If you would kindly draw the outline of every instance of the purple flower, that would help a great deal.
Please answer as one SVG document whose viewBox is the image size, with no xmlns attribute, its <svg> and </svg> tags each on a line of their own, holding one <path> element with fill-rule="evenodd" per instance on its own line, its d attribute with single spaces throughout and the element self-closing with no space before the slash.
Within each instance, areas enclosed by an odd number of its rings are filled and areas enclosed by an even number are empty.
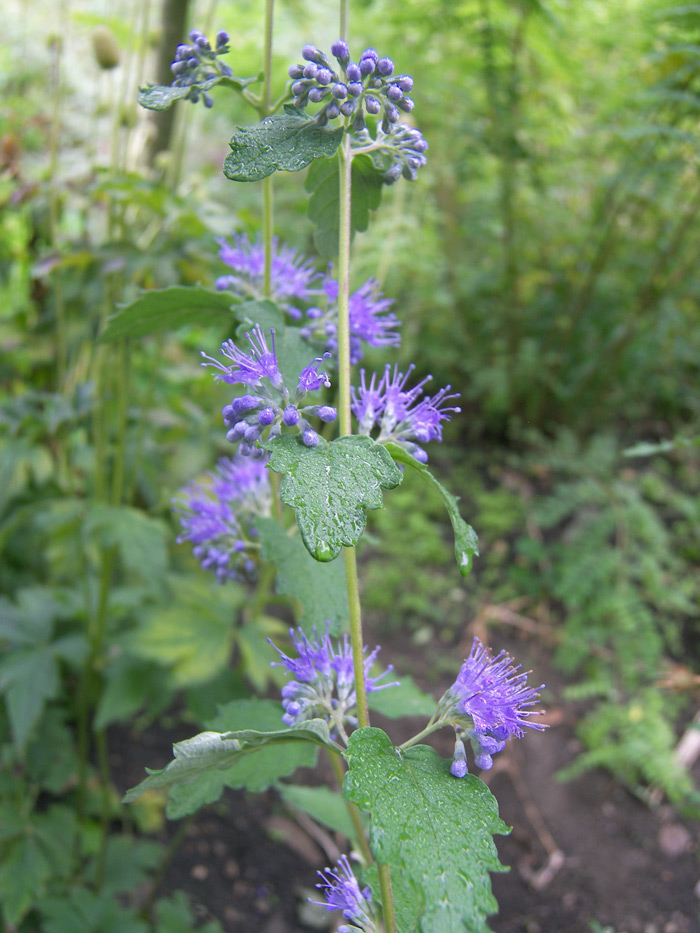
<svg viewBox="0 0 700 933">
<path fill-rule="evenodd" d="M 206 484 L 193 483 L 183 489 L 174 501 L 183 531 L 177 538 L 178 543 L 190 540 L 195 546 L 192 553 L 201 561 L 202 568 L 212 570 L 219 581 L 249 579 L 254 573 L 257 565 L 251 555 L 260 550 L 252 520 L 256 516 L 269 516 L 271 511 L 271 490 L 265 461 L 238 457 L 219 459 L 216 470 L 208 474 L 210 481 Z"/>
<path fill-rule="evenodd" d="M 359 362 L 363 355 L 363 343 L 376 347 L 389 346 L 399 346 L 401 338 L 396 329 L 402 324 L 390 309 L 394 300 L 384 298 L 375 279 L 370 278 L 349 297 L 350 360 L 353 365 Z M 327 352 L 337 355 L 338 296 L 339 286 L 337 281 L 329 275 L 323 279 L 323 291 L 327 303 L 326 310 L 313 306 L 306 311 L 308 323 L 301 333 L 315 340 L 324 341 Z"/>
<path fill-rule="evenodd" d="M 541 731 L 547 726 L 530 721 L 531 716 L 541 715 L 542 711 L 529 709 L 537 703 L 542 686 L 533 688 L 527 686 L 527 672 L 520 672 L 520 666 L 513 665 L 513 659 L 503 650 L 496 657 L 475 637 L 471 651 L 461 668 L 456 681 L 440 700 L 443 720 L 454 724 L 459 730 L 465 730 L 475 749 L 477 765 L 487 770 L 492 764 L 492 755 L 502 750 L 506 740 L 512 737 L 522 738 L 525 727 Z"/>
<path fill-rule="evenodd" d="M 361 890 L 357 880 L 350 867 L 347 857 L 343 854 L 338 861 L 335 870 L 328 868 L 318 874 L 322 881 L 317 887 L 324 892 L 325 901 L 321 902 L 309 899 L 310 903 L 317 904 L 331 911 L 342 911 L 343 917 L 352 923 L 348 926 L 339 927 L 339 930 L 350 931 L 360 930 L 364 933 L 374 933 L 377 929 L 373 911 L 371 890 L 367 887 Z"/>
<path fill-rule="evenodd" d="M 243 383 L 255 388 L 260 388 L 262 379 L 267 377 L 275 388 L 281 388 L 282 380 L 274 345 L 274 328 L 270 332 L 272 348 L 268 347 L 266 336 L 259 324 L 256 324 L 252 332 L 244 335 L 251 348 L 248 354 L 240 349 L 230 339 L 222 344 L 221 353 L 234 364 L 228 365 L 217 361 L 202 352 L 202 357 L 209 362 L 201 364 L 207 366 L 211 365 L 220 371 L 215 373 L 215 378 L 230 384 Z"/>
<path fill-rule="evenodd" d="M 395 366 L 392 374 L 391 367 L 388 363 L 380 380 L 374 373 L 368 384 L 364 370 L 360 371 L 361 384 L 359 388 L 352 387 L 352 410 L 358 421 L 360 433 L 369 434 L 378 427 L 377 443 L 395 442 L 403 446 L 421 463 L 427 461 L 427 455 L 415 441 L 423 444 L 433 440 L 442 441 L 442 421 L 449 420 L 451 412 L 460 412 L 460 407 L 446 405 L 451 400 L 457 398 L 457 394 L 449 394 L 449 386 L 438 391 L 435 395 L 422 398 L 424 387 L 431 377 L 427 377 L 411 389 L 406 388 L 407 381 L 414 367 L 412 363 L 404 375 Z"/>
<path fill-rule="evenodd" d="M 313 269 L 312 261 L 302 256 L 293 248 L 281 245 L 276 237 L 273 241 L 271 265 L 271 299 L 277 303 L 295 319 L 299 319 L 302 313 L 297 304 L 309 302 L 317 292 L 315 286 L 321 275 Z M 220 257 L 236 274 L 220 276 L 215 283 L 218 290 L 230 289 L 242 297 L 258 300 L 263 298 L 264 265 L 265 261 L 264 248 L 259 236 L 252 244 L 244 232 L 233 236 L 233 246 L 224 238 L 218 240 L 220 247 Z"/>
<path fill-rule="evenodd" d="M 282 689 L 283 721 L 288 726 L 313 718 L 324 718 L 337 730 L 342 737 L 346 739 L 345 724 L 357 725 L 355 713 L 356 698 L 352 651 L 347 634 L 334 645 L 330 638 L 328 622 L 325 633 L 321 638 L 314 627 L 311 638 L 300 629 L 290 629 L 290 636 L 298 657 L 290 657 L 274 645 L 282 661 L 272 662 L 272 666 L 284 667 L 295 679 L 287 683 Z M 377 683 L 393 668 L 389 667 L 375 678 L 369 674 L 380 649 L 378 648 L 366 655 L 367 649 L 363 651 L 363 660 L 366 692 L 372 692 L 398 684 L 394 683 L 382 684 Z"/>
<path fill-rule="evenodd" d="M 245 335 L 251 350 L 246 353 L 231 340 L 223 342 L 221 352 L 230 364 L 218 361 L 203 353 L 204 365 L 215 367 L 215 378 L 230 384 L 245 384 L 255 391 L 235 398 L 222 411 L 227 441 L 240 444 L 239 452 L 245 455 L 262 456 L 262 449 L 256 445 L 264 433 L 273 437 L 281 432 L 283 423 L 286 427 L 295 427 L 306 446 L 317 446 L 319 437 L 306 418 L 310 416 L 318 417 L 325 422 L 333 421 L 338 413 L 331 406 L 303 403 L 307 393 L 331 384 L 326 372 L 319 372 L 319 366 L 329 354 L 315 359 L 303 369 L 293 391 L 284 383 L 275 349 L 273 328 L 270 332 L 270 347 L 261 326 L 257 323 L 252 332 Z"/>
<path fill-rule="evenodd" d="M 330 352 L 326 352 L 322 357 L 315 358 L 302 372 L 299 379 L 297 390 L 302 393 L 318 390 L 321 386 L 330 387 L 331 384 L 328 375 L 324 372 L 318 372 L 319 365 L 331 356 Z"/>
</svg>

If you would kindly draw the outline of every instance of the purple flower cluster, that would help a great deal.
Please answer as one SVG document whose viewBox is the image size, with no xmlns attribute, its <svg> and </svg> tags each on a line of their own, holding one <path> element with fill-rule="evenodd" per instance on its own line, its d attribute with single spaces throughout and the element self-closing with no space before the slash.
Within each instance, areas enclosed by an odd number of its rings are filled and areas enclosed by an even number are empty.
<svg viewBox="0 0 700 933">
<path fill-rule="evenodd" d="M 321 126 L 341 116 L 352 120 L 352 129 L 357 132 L 365 128 L 364 112 L 373 116 L 381 115 L 383 132 L 388 132 L 392 124 L 397 124 L 401 111 L 408 113 L 414 109 L 414 102 L 407 94 L 413 87 L 413 79 L 408 75 L 394 75 L 394 65 L 390 58 L 380 58 L 375 49 L 369 48 L 362 53 L 358 62 L 350 61 L 349 45 L 341 39 L 331 45 L 331 51 L 337 62 L 337 66 L 332 64 L 323 52 L 311 44 L 302 49 L 303 64 L 291 65 L 289 75 L 293 82 L 291 86 L 295 106 L 302 109 L 309 103 L 322 105 L 315 118 Z"/>
<path fill-rule="evenodd" d="M 256 516 L 270 516 L 272 496 L 266 464 L 262 461 L 238 457 L 220 459 L 215 471 L 209 474 L 209 484 L 192 483 L 182 490 L 174 502 L 183 530 L 177 539 L 178 543 L 189 541 L 194 543 L 193 553 L 201 562 L 202 568 L 214 571 L 218 581 L 250 579 L 255 573 L 257 565 L 251 555 L 260 548 L 256 540 L 257 533 L 251 522 Z"/>
<path fill-rule="evenodd" d="M 396 329 L 401 323 L 391 310 L 393 300 L 384 298 L 376 281 L 371 277 L 349 297 L 350 361 L 353 366 L 363 357 L 363 343 L 376 347 L 387 346 L 399 346 L 401 338 Z M 337 333 L 338 311 L 337 301 L 338 293 L 338 282 L 329 276 L 324 279 L 323 287 L 327 301 L 325 310 L 315 305 L 306 311 L 307 324 L 301 329 L 301 335 L 313 341 L 325 342 L 325 349 L 336 358 L 338 349 Z"/>
<path fill-rule="evenodd" d="M 215 378 L 230 384 L 247 385 L 254 392 L 235 397 L 222 411 L 227 441 L 239 444 L 239 454 L 263 457 L 265 452 L 256 443 L 266 432 L 268 437 L 280 434 L 283 426 L 296 428 L 306 446 L 317 446 L 320 438 L 307 419 L 312 415 L 324 422 L 333 422 L 337 416 L 336 409 L 328 405 L 301 404 L 307 393 L 331 384 L 327 374 L 318 369 L 328 354 L 315 359 L 303 369 L 293 393 L 284 383 L 274 346 L 274 330 L 270 330 L 271 346 L 259 324 L 245 336 L 250 348 L 247 352 L 238 347 L 231 339 L 222 344 L 221 353 L 230 363 L 222 363 L 202 353 L 205 361 L 202 365 L 215 367 Z"/>
<path fill-rule="evenodd" d="M 474 749 L 477 767 L 491 769 L 493 754 L 501 751 L 510 737 L 523 737 L 525 727 L 541 731 L 547 726 L 530 721 L 530 717 L 540 715 L 542 711 L 529 709 L 539 700 L 539 693 L 543 686 L 532 688 L 527 686 L 527 672 L 520 672 L 520 666 L 513 665 L 513 660 L 504 650 L 494 657 L 478 638 L 474 638 L 470 654 L 463 664 L 455 682 L 440 700 L 439 707 L 443 721 L 451 723 L 457 731 L 457 740 L 452 769 L 453 776 L 463 777 L 467 772 L 462 736 L 470 740 Z"/>
<path fill-rule="evenodd" d="M 334 646 L 330 638 L 327 624 L 324 636 L 320 638 L 314 628 L 311 639 L 300 629 L 290 631 L 290 636 L 297 653 L 297 658 L 291 658 L 274 645 L 282 660 L 271 665 L 283 667 L 296 678 L 281 688 L 282 704 L 285 711 L 282 720 L 288 726 L 313 718 L 325 718 L 342 737 L 346 737 L 345 725 L 349 724 L 354 728 L 357 724 L 355 713 L 356 699 L 352 652 L 347 634 Z M 389 667 L 377 677 L 370 676 L 370 671 L 380 649 L 378 647 L 364 658 L 364 667 L 367 693 L 398 685 L 394 683 L 378 685 L 378 681 L 394 668 Z"/>
<path fill-rule="evenodd" d="M 321 902 L 309 899 L 310 903 L 317 904 L 331 911 L 342 911 L 343 917 L 352 923 L 338 927 L 338 933 L 350 933 L 355 930 L 364 933 L 375 933 L 377 928 L 374 916 L 371 891 L 369 887 L 361 889 L 347 858 L 344 854 L 338 861 L 335 870 L 328 868 L 318 874 L 322 881 L 317 887 L 324 892 L 325 901 Z"/>
<path fill-rule="evenodd" d="M 313 269 L 312 261 L 298 254 L 294 248 L 281 245 L 276 237 L 273 242 L 271 265 L 271 299 L 278 304 L 295 320 L 302 318 L 302 310 L 297 306 L 312 301 L 319 290 L 315 286 L 322 275 Z M 224 237 L 218 240 L 220 247 L 220 258 L 235 273 L 219 277 L 215 284 L 218 290 L 232 289 L 239 296 L 253 300 L 259 300 L 265 297 L 263 291 L 264 266 L 265 262 L 264 249 L 259 236 L 252 244 L 244 232 L 233 236 L 233 246 Z"/>
<path fill-rule="evenodd" d="M 406 388 L 407 381 L 414 367 L 412 363 L 405 374 L 387 364 L 383 375 L 378 379 L 374 373 L 368 383 L 364 369 L 360 371 L 361 384 L 359 388 L 352 387 L 352 411 L 358 421 L 359 432 L 370 435 L 373 429 L 378 428 L 377 443 L 395 442 L 406 448 L 408 452 L 420 462 L 426 462 L 429 456 L 419 445 L 434 440 L 442 441 L 442 421 L 449 420 L 451 412 L 459 412 L 461 408 L 445 404 L 459 396 L 449 393 L 450 386 L 440 389 L 435 395 L 423 397 L 425 385 L 431 377 L 427 377 L 411 389 Z"/>
<path fill-rule="evenodd" d="M 195 29 L 189 33 L 190 45 L 182 44 L 177 46 L 171 70 L 175 76 L 171 86 L 178 87 L 192 86 L 186 98 L 196 104 L 201 94 L 205 107 L 213 107 L 213 100 L 208 93 L 194 86 L 220 76 L 231 77 L 232 72 L 229 66 L 218 60 L 218 56 L 226 54 L 230 51 L 228 33 L 223 30 L 217 33 L 215 49 L 213 49 L 207 37 L 200 31 Z"/>
<path fill-rule="evenodd" d="M 321 346 L 333 356 L 337 358 L 338 282 L 329 274 L 324 276 L 313 268 L 312 261 L 275 239 L 271 267 L 271 298 L 295 320 L 307 318 L 299 333 L 306 339 Z M 374 279 L 370 278 L 349 297 L 351 364 L 356 364 L 363 357 L 363 344 L 378 347 L 400 345 L 400 336 L 397 330 L 401 323 L 391 310 L 393 301 L 384 297 Z M 221 258 L 235 273 L 221 276 L 215 282 L 217 290 L 230 289 L 239 296 L 255 300 L 263 299 L 264 250 L 259 238 L 251 243 L 245 233 L 233 235 L 233 244 L 224 239 L 219 240 Z"/>
</svg>

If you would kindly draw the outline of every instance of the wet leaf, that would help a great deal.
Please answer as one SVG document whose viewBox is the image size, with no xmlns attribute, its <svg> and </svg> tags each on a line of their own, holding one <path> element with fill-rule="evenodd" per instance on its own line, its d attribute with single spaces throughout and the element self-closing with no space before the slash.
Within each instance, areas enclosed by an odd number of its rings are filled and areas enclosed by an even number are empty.
<svg viewBox="0 0 700 933">
<path fill-rule="evenodd" d="M 167 814 L 174 819 L 217 799 L 224 786 L 245 787 L 252 791 L 259 791 L 302 766 L 314 766 L 317 746 L 324 746 L 341 751 L 330 738 L 325 720 L 309 720 L 291 727 L 279 729 L 282 707 L 275 700 L 233 701 L 224 707 L 212 723 L 219 731 L 206 731 L 173 746 L 174 759 L 165 769 L 150 772 L 148 777 L 125 795 L 124 802 L 131 802 L 148 790 L 166 787 L 173 788 Z M 231 725 L 238 731 L 222 731 Z M 236 728 L 244 724 L 258 728 Z"/>
<path fill-rule="evenodd" d="M 266 177 L 279 170 L 294 172 L 304 169 L 315 159 L 329 157 L 335 153 L 343 136 L 343 128 L 320 127 L 315 121 L 296 113 L 284 113 L 267 117 L 257 125 L 237 128 L 230 141 L 232 151 L 224 161 L 224 174 L 230 179 L 236 181 L 256 181 Z"/>
<path fill-rule="evenodd" d="M 145 108 L 156 111 L 163 111 L 169 109 L 176 101 L 186 98 L 192 88 L 195 87 L 201 91 L 208 91 L 218 85 L 237 90 L 241 90 L 250 85 L 259 81 L 261 77 L 241 78 L 220 75 L 185 87 L 179 87 L 155 85 L 149 85 L 139 90 L 138 103 Z"/>
<path fill-rule="evenodd" d="M 491 835 L 508 833 L 508 829 L 498 816 L 497 803 L 484 783 L 472 774 L 458 780 L 450 774 L 450 761 L 441 758 L 431 747 L 422 745 L 400 752 L 381 729 L 367 727 L 355 731 L 351 736 L 346 756 L 349 767 L 344 784 L 344 795 L 370 814 L 370 845 L 377 860 L 390 866 L 394 885 L 402 902 L 418 906 L 418 929 L 425 933 L 487 933 L 486 917 L 497 910 L 497 903 L 491 891 L 489 872 L 503 870 Z"/>
<path fill-rule="evenodd" d="M 447 510 L 453 528 L 455 539 L 455 556 L 460 574 L 467 577 L 473 567 L 473 558 L 478 555 L 478 540 L 475 531 L 461 516 L 458 504 L 459 500 L 443 487 L 426 466 L 418 461 L 399 445 L 390 443 L 386 446 L 393 459 L 411 467 L 422 475 L 438 492 Z"/>
<path fill-rule="evenodd" d="M 365 435 L 344 436 L 329 443 L 322 439 L 317 447 L 306 447 L 298 436 L 283 435 L 267 442 L 266 446 L 271 452 L 270 466 L 274 471 L 286 474 L 280 486 L 281 500 L 294 508 L 304 544 L 317 561 L 330 561 L 338 555 L 342 546 L 354 546 L 364 531 L 367 510 L 382 508 L 382 488 L 393 488 L 401 482 L 403 476 L 385 449 Z"/>
</svg>

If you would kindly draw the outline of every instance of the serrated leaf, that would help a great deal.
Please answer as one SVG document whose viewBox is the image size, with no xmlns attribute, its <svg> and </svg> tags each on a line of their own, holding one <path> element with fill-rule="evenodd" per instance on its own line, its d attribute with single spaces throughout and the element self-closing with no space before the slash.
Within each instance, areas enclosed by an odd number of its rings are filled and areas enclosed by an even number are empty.
<svg viewBox="0 0 700 933">
<path fill-rule="evenodd" d="M 298 623 L 307 633 L 313 625 L 323 627 L 326 622 L 330 623 L 330 633 L 338 635 L 348 614 L 346 582 L 344 565 L 340 562 L 320 563 L 312 558 L 298 535 L 290 536 L 278 522 L 270 518 L 261 518 L 256 521 L 262 547 L 262 558 L 273 563 L 277 569 L 276 592 L 296 600 L 302 605 Z"/>
<path fill-rule="evenodd" d="M 174 759 L 165 769 L 155 772 L 126 794 L 125 802 L 134 800 L 147 790 L 165 787 L 171 788 L 168 816 L 175 818 L 194 811 L 204 804 L 218 799 L 224 787 L 245 787 L 252 791 L 261 791 L 299 767 L 314 766 L 318 744 L 340 751 L 329 737 L 327 724 L 322 720 L 311 720 L 286 729 L 280 729 L 281 705 L 275 701 L 249 700 L 227 704 L 210 724 L 216 728 L 173 746 Z M 256 728 L 241 728 L 244 724 Z"/>
<path fill-rule="evenodd" d="M 159 606 L 144 614 L 140 627 L 128 642 L 132 653 L 139 657 L 171 668 L 171 675 L 176 686 L 184 686 L 203 682 L 213 677 L 228 665 L 235 634 L 233 613 L 244 597 L 244 591 L 235 585 L 212 590 L 209 581 L 172 580 L 172 598 L 165 607 Z"/>
<path fill-rule="evenodd" d="M 15 928 L 30 909 L 36 902 L 37 895 L 41 893 L 51 873 L 51 867 L 38 841 L 33 835 L 28 834 L 17 838 L 4 854 L 0 867 L 0 902 L 2 906 L 5 923 Z"/>
<path fill-rule="evenodd" d="M 313 119 L 294 113 L 284 113 L 266 117 L 258 125 L 237 128 L 230 141 L 231 153 L 226 157 L 223 170 L 227 178 L 236 181 L 258 181 L 280 170 L 294 172 L 304 169 L 315 159 L 331 157 L 337 149 L 344 134 L 343 127 L 332 128 L 319 126 Z"/>
<path fill-rule="evenodd" d="M 139 89 L 138 103 L 145 108 L 156 111 L 163 111 L 169 109 L 176 101 L 186 98 L 192 88 L 196 87 L 201 91 L 207 91 L 218 85 L 240 90 L 258 81 L 260 77 L 240 78 L 229 76 L 220 75 L 183 87 L 150 85 Z"/>
<path fill-rule="evenodd" d="M 105 548 L 116 547 L 125 568 L 153 584 L 162 580 L 167 569 L 167 555 L 166 542 L 168 538 L 168 530 L 162 521 L 146 515 L 139 509 L 121 505 L 109 505 L 102 503 L 93 503 L 88 508 L 86 522 L 86 532 L 97 540 Z"/>
<path fill-rule="evenodd" d="M 428 468 L 413 457 L 401 446 L 390 442 L 386 446 L 393 459 L 411 467 L 422 475 L 433 487 L 439 494 L 445 506 L 453 528 L 455 539 L 455 556 L 459 571 L 462 576 L 467 576 L 471 571 L 473 564 L 473 558 L 478 555 L 478 540 L 475 531 L 462 517 L 459 511 L 458 498 L 451 494 L 434 476 Z"/>
<path fill-rule="evenodd" d="M 342 546 L 354 546 L 364 530 L 366 522 L 366 510 L 382 508 L 382 488 L 393 488 L 401 482 L 402 474 L 385 449 L 365 435 L 344 436 L 329 443 L 322 439 L 317 447 L 306 447 L 297 436 L 283 435 L 268 441 L 265 446 L 271 453 L 270 466 L 274 471 L 286 474 L 280 486 L 281 500 L 294 508 L 304 544 L 317 561 L 330 561 L 338 555 Z"/>
<path fill-rule="evenodd" d="M 305 188 L 310 194 L 307 213 L 314 226 L 313 238 L 315 247 L 323 258 L 333 262 L 337 258 L 339 245 L 339 206 L 340 202 L 339 161 L 337 156 L 311 164 L 305 183 Z M 383 186 L 383 173 L 379 173 L 368 156 L 364 154 L 353 158 L 351 170 L 352 195 L 350 224 L 352 236 L 367 229 L 370 219 L 370 211 L 377 209 L 380 205 Z"/>
<path fill-rule="evenodd" d="M 60 679 L 55 654 L 51 645 L 43 645 L 31 649 L 14 651 L 6 655 L 0 662 L 0 693 L 4 693 L 14 742 L 20 748 L 24 748 L 32 730 L 40 718 L 47 701 L 53 699 L 60 691 Z"/>
<path fill-rule="evenodd" d="M 436 711 L 437 701 L 430 695 L 425 693 L 415 684 L 410 676 L 401 676 L 399 685 L 386 690 L 374 691 L 368 695 L 368 702 L 370 709 L 390 718 L 399 718 L 407 716 L 415 716 L 430 717 Z"/>
<path fill-rule="evenodd" d="M 124 337 L 140 337 L 172 330 L 188 324 L 209 325 L 228 324 L 231 320 L 231 308 L 240 301 L 232 292 L 207 289 L 200 286 L 172 286 L 162 289 L 156 289 L 143 292 L 138 298 L 123 307 L 108 319 L 105 329 L 99 339 L 102 343 Z"/>
<path fill-rule="evenodd" d="M 70 891 L 70 898 L 64 895 L 48 897 L 39 904 L 39 910 L 42 916 L 42 933 L 120 933 L 127 930 L 131 933 L 148 933 L 149 928 L 145 921 L 138 919 L 133 911 L 102 891 L 95 893 L 87 889 L 73 885 Z"/>
<path fill-rule="evenodd" d="M 368 727 L 356 730 L 351 736 L 346 756 L 349 768 L 343 787 L 345 796 L 370 813 L 370 845 L 377 860 L 392 869 L 392 882 L 401 891 L 408 888 L 403 899 L 408 902 L 418 899 L 420 906 L 418 929 L 424 933 L 481 933 L 488 930 L 485 918 L 498 909 L 491 890 L 489 872 L 503 870 L 491 835 L 506 833 L 508 829 L 498 816 L 497 803 L 485 785 L 472 774 L 458 780 L 450 775 L 450 761 L 443 759 L 429 746 L 417 746 L 401 752 L 393 746 L 388 736 L 379 729 Z"/>
</svg>

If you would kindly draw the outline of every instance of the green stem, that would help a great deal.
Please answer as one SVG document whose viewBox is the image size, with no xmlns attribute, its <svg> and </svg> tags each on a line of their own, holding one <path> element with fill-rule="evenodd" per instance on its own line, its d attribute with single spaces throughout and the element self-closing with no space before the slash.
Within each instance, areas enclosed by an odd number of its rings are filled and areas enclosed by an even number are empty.
<svg viewBox="0 0 700 933">
<path fill-rule="evenodd" d="M 270 298 L 272 294 L 272 260 L 274 229 L 274 205 L 273 176 L 271 175 L 263 179 L 263 226 L 262 230 L 264 254 L 263 294 L 265 298 Z"/>
<path fill-rule="evenodd" d="M 344 798 L 347 810 L 355 831 L 356 836 L 356 840 L 362 852 L 363 858 L 368 865 L 374 860 L 365 833 L 365 829 L 363 825 L 359 810 L 353 802 Z M 343 769 L 343 760 L 340 755 L 332 751 L 328 751 L 328 757 L 339 788 L 342 791 L 345 773 Z"/>
<path fill-rule="evenodd" d="M 389 865 L 377 863 L 379 881 L 380 885 L 382 905 L 382 909 L 385 933 L 397 933 L 397 929 L 392 889 Z"/>
<path fill-rule="evenodd" d="M 339 426 L 341 436 L 352 434 L 351 403 L 350 326 L 349 320 L 351 217 L 351 157 L 349 136 L 346 134 L 339 149 L 340 188 L 339 193 L 339 247 L 338 270 L 339 291 L 338 296 L 338 329 L 337 333 L 338 345 L 339 386 Z"/>
<path fill-rule="evenodd" d="M 357 704 L 357 715 L 359 727 L 370 726 L 367 699 L 364 666 L 363 641 L 356 555 L 355 549 L 351 547 L 344 547 L 343 552 L 347 586 L 348 608 Z"/>
<path fill-rule="evenodd" d="M 339 148 L 339 186 L 338 333 L 339 420 L 340 436 L 352 435 L 351 402 L 350 328 L 349 315 L 351 229 L 351 199 L 352 195 L 351 168 L 352 155 L 349 136 L 347 132 Z M 362 628 L 356 555 L 355 548 L 345 547 L 343 553 L 347 585 L 348 609 L 359 727 L 369 726 L 369 712 L 367 700 L 364 665 Z M 381 894 L 385 933 L 397 933 L 389 866 L 377 863 Z M 348 40 L 349 0 L 340 0 L 340 26 L 341 38 Z"/>
<path fill-rule="evenodd" d="M 52 83 L 52 113 L 49 140 L 49 224 L 51 248 L 54 253 L 58 253 L 59 237 L 59 200 L 57 180 L 58 170 L 58 157 L 61 115 L 61 41 L 57 40 L 53 44 Z M 63 298 L 61 272 L 60 267 L 54 274 L 54 288 L 56 335 L 56 353 L 57 387 L 62 392 L 67 364 L 67 350 L 65 308 Z M 61 12 L 65 14 L 64 4 Z"/>
<path fill-rule="evenodd" d="M 272 260 L 274 220 L 273 177 L 272 174 L 263 180 L 263 226 L 262 233 L 263 237 L 264 259 L 263 293 L 265 298 L 270 298 L 272 293 Z M 274 0 L 266 0 L 264 14 L 264 36 L 262 69 L 265 76 L 259 109 L 259 116 L 264 119 L 272 112 L 272 61 L 274 17 Z"/>
<path fill-rule="evenodd" d="M 446 725 L 442 720 L 435 722 L 431 719 L 427 726 L 417 734 L 399 746 L 400 750 L 405 750 L 419 743 L 424 738 Z"/>
</svg>

